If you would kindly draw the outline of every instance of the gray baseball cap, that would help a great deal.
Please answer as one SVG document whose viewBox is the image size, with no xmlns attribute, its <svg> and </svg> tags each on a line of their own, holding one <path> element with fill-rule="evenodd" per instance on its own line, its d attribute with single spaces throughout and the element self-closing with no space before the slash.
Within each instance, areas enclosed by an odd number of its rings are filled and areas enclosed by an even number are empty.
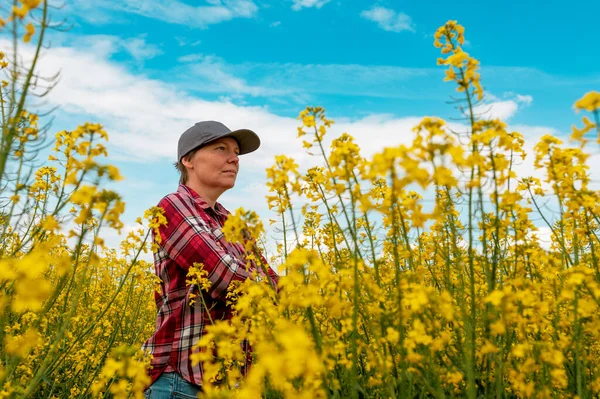
<svg viewBox="0 0 600 399">
<path fill-rule="evenodd" d="M 260 140 L 257 134 L 250 130 L 246 129 L 241 129 L 232 131 L 222 123 L 215 121 L 202 121 L 197 123 L 185 131 L 179 138 L 177 158 L 179 162 L 188 153 L 198 147 L 223 137 L 232 137 L 238 142 L 240 155 L 252 152 L 259 148 L 260 144 Z"/>
</svg>

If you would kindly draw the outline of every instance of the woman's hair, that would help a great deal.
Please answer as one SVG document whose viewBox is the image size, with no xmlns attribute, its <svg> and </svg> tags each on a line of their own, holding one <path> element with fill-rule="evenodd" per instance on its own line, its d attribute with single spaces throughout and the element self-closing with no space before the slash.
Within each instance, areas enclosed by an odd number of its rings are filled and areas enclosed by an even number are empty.
<svg viewBox="0 0 600 399">
<path fill-rule="evenodd" d="M 177 170 L 180 174 L 180 177 L 179 184 L 186 184 L 188 179 L 187 169 L 180 160 L 179 162 L 174 163 L 174 165 Z M 190 161 L 194 155 L 201 147 L 197 147 L 182 157 L 182 161 L 184 158 L 186 161 Z"/>
</svg>

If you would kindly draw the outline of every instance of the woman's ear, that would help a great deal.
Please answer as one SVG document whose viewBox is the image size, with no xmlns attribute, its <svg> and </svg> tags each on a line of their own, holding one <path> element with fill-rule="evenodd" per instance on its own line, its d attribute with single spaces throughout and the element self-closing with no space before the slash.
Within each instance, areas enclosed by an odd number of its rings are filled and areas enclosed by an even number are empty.
<svg viewBox="0 0 600 399">
<path fill-rule="evenodd" d="M 182 165 L 188 169 L 193 169 L 193 163 L 190 161 L 192 160 L 185 157 L 181 160 Z"/>
</svg>

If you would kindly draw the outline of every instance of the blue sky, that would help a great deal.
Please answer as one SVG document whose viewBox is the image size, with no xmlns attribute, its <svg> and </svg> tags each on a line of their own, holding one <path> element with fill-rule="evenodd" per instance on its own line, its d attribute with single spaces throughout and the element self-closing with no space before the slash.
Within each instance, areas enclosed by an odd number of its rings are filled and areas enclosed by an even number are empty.
<svg viewBox="0 0 600 399">
<path fill-rule="evenodd" d="M 218 119 L 232 128 L 250 127 L 260 135 L 264 144 L 258 152 L 242 157 L 237 186 L 223 195 L 222 201 L 231 211 L 240 206 L 257 210 L 265 218 L 271 217 L 265 203 L 265 169 L 277 153 L 295 156 L 303 167 L 313 162 L 296 139 L 296 115 L 307 105 L 323 105 L 336 123 L 331 136 L 346 131 L 354 135 L 368 156 L 388 145 L 409 142 L 411 129 L 423 116 L 434 115 L 447 119 L 459 116 L 447 101 L 455 94 L 452 83 L 443 83 L 443 69 L 435 64 L 440 51 L 432 46 L 434 30 L 451 18 L 466 26 L 466 50 L 482 62 L 482 80 L 492 114 L 503 117 L 532 143 L 545 132 L 565 136 L 580 117 L 573 112 L 571 105 L 587 91 L 600 89 L 600 75 L 596 24 L 600 11 L 600 2 L 589 0 L 576 2 L 527 0 L 498 2 L 386 1 L 283 0 L 73 0 L 55 14 L 55 19 L 65 18 L 73 27 L 67 32 L 51 32 L 51 44 L 42 61 L 41 72 L 51 73 L 61 70 L 61 82 L 48 98 L 48 106 L 58 105 L 53 130 L 70 129 L 85 121 L 102 122 L 111 136 L 109 161 L 118 166 L 127 179 L 115 186 L 127 203 L 125 221 L 129 224 L 147 208 L 177 187 L 177 175 L 172 166 L 179 134 L 199 119 Z"/>
</svg>

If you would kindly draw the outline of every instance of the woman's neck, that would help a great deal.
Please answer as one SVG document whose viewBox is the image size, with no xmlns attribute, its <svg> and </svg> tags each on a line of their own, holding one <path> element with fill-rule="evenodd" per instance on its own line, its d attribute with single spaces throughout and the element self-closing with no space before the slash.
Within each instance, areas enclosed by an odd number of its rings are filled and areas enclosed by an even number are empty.
<svg viewBox="0 0 600 399">
<path fill-rule="evenodd" d="M 211 208 L 215 209 L 214 208 L 218 198 L 219 198 L 223 191 L 217 190 L 211 190 L 198 184 L 194 184 L 193 182 L 187 182 L 186 185 L 193 190 L 205 200 Z"/>
</svg>

